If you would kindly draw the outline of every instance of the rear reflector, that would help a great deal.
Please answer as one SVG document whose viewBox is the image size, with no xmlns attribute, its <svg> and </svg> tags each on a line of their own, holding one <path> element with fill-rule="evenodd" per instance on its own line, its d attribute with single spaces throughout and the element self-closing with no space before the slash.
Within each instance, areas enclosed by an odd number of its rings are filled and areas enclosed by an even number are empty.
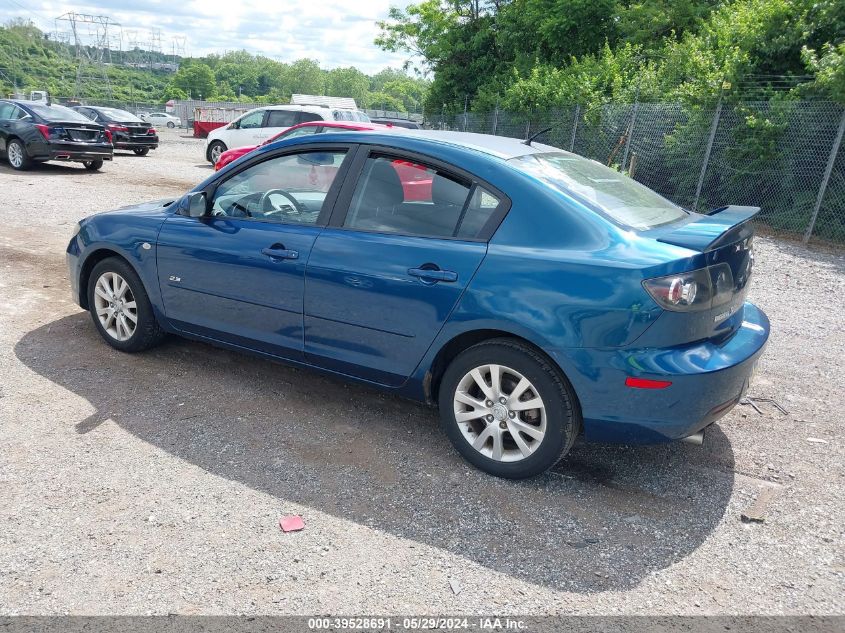
<svg viewBox="0 0 845 633">
<path fill-rule="evenodd" d="M 631 377 L 630 376 L 625 378 L 625 384 L 627 387 L 644 389 L 661 389 L 669 387 L 672 383 L 671 381 L 653 380 L 648 379 Z"/>
</svg>

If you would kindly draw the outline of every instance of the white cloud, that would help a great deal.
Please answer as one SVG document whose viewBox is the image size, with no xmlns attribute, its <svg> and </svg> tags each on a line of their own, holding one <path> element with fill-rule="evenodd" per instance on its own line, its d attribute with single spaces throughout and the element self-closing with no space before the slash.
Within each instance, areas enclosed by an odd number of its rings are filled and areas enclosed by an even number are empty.
<svg viewBox="0 0 845 633">
<path fill-rule="evenodd" d="M 187 37 L 187 54 L 195 56 L 242 49 L 288 62 L 305 57 L 318 60 L 325 69 L 352 65 L 370 74 L 389 66 L 399 67 L 407 56 L 382 51 L 372 42 L 379 32 L 375 21 L 386 18 L 390 5 L 406 6 L 411 0 L 250 0 L 238 1 L 214 0 L 147 0 L 135 3 L 124 0 L 84 0 L 78 3 L 31 0 L 17 12 L 11 4 L 12 17 L 31 18 L 43 29 L 67 28 L 68 24 L 56 23 L 53 19 L 67 12 L 106 15 L 119 24 L 125 47 L 133 34 L 141 43 L 150 41 L 150 29 L 161 29 L 162 52 L 172 52 L 174 37 Z"/>
</svg>

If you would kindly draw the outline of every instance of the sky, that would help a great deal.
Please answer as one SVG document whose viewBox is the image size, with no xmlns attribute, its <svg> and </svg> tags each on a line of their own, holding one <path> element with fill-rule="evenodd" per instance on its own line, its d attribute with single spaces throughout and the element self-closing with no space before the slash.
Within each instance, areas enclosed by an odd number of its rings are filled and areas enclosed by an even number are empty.
<svg viewBox="0 0 845 633">
<path fill-rule="evenodd" d="M 381 51 L 373 42 L 379 31 L 375 21 L 386 18 L 390 6 L 405 7 L 411 0 L 145 0 L 131 2 L 124 0 L 81 0 L 77 3 L 55 2 L 40 0 L 0 0 L 0 23 L 16 17 L 31 19 L 41 30 L 56 31 L 56 17 L 69 12 L 108 16 L 121 25 L 124 44 L 134 36 L 141 41 L 150 41 L 150 29 L 160 28 L 163 52 L 172 53 L 174 38 L 185 37 L 187 55 L 197 56 L 242 49 L 286 62 L 306 57 L 318 60 L 323 68 L 354 66 L 370 75 L 386 67 L 400 67 L 408 56 Z M 69 25 L 65 22 L 59 26 L 66 30 Z"/>
</svg>

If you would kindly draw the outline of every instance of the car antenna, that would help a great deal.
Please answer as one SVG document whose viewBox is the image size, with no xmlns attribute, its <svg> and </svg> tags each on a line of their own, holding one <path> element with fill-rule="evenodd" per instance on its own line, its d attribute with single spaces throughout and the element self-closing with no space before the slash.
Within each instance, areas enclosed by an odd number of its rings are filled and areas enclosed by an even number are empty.
<svg viewBox="0 0 845 633">
<path fill-rule="evenodd" d="M 530 147 L 532 142 L 539 136 L 552 130 L 553 126 L 541 130 L 535 133 L 529 137 L 525 139 L 522 143 Z"/>
</svg>

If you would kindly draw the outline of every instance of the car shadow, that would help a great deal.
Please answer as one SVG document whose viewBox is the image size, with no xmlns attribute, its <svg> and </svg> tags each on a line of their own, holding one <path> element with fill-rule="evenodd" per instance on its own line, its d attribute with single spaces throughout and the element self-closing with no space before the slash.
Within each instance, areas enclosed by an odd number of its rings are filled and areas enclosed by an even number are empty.
<svg viewBox="0 0 845 633">
<path fill-rule="evenodd" d="M 70 162 L 35 162 L 26 170 L 16 170 L 12 168 L 4 158 L 0 163 L 0 173 L 22 175 L 35 172 L 55 174 L 56 175 L 93 175 L 99 173 L 96 171 L 92 171 L 85 169 L 82 163 Z"/>
<path fill-rule="evenodd" d="M 115 351 L 100 340 L 87 313 L 78 313 L 41 326 L 25 335 L 15 347 L 15 355 L 30 369 L 90 402 L 96 412 L 74 425 L 78 433 L 96 432 L 98 425 L 113 422 L 139 438 L 213 474 L 278 498 L 280 515 L 291 502 L 440 549 L 512 577 L 562 590 L 588 593 L 633 587 L 649 574 L 678 562 L 699 547 L 722 519 L 734 485 L 732 448 L 717 426 L 710 431 L 703 447 L 678 444 L 634 448 L 579 444 L 550 474 L 517 483 L 488 476 L 463 463 L 440 431 L 436 411 L 375 390 L 175 337 L 156 349 L 132 357 Z"/>
</svg>

